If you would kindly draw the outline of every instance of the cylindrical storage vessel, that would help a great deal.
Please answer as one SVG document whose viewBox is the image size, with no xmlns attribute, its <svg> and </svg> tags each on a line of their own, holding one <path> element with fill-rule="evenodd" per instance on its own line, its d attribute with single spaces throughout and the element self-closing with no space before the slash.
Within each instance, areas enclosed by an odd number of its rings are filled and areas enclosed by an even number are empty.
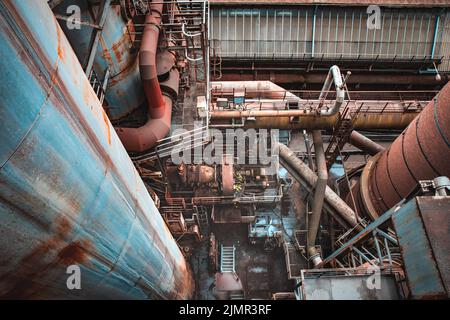
<svg viewBox="0 0 450 320">
<path fill-rule="evenodd" d="M 80 298 L 184 299 L 192 297 L 194 284 L 189 266 L 158 211 L 102 108 L 62 30 L 45 1 L 8 1 L 0 1 L 0 67 L 1 72 L 0 91 L 0 117 L 2 125 L 0 129 L 0 273 L 0 297 L 33 299 Z M 80 288 L 70 290 L 68 268 L 73 265 L 80 267 Z"/>
<path fill-rule="evenodd" d="M 121 14 L 121 8 L 119 2 L 108 7 L 104 26 L 101 32 L 94 61 L 94 70 L 102 82 L 107 67 L 110 73 L 105 99 L 107 104 L 105 108 L 110 119 L 115 120 L 125 117 L 145 102 L 145 98 L 141 84 L 137 54 L 138 51 L 133 49 L 133 41 L 135 40 L 134 25 L 132 21 L 125 21 Z M 86 63 L 89 51 L 93 30 L 92 26 L 81 24 L 78 28 L 68 27 L 66 20 L 59 20 L 60 24 L 81 63 Z M 72 12 L 74 4 L 80 8 L 81 21 L 95 25 L 100 5 L 93 6 L 88 4 L 88 0 L 65 0 L 53 10 L 62 16 Z"/>
<path fill-rule="evenodd" d="M 362 202 L 368 213 L 375 218 L 383 213 L 407 196 L 421 180 L 431 180 L 440 176 L 450 177 L 450 84 L 447 84 L 438 94 L 410 124 L 388 149 L 379 154 L 369 162 L 363 172 L 361 182 L 355 186 L 353 193 L 362 197 Z"/>
</svg>

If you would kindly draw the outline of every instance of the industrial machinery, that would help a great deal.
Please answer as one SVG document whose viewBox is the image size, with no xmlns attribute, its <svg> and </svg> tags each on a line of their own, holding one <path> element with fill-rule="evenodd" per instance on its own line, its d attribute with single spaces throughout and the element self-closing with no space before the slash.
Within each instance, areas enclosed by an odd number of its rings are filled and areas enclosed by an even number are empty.
<svg viewBox="0 0 450 320">
<path fill-rule="evenodd" d="M 329 1 L 320 6 L 295 0 L 289 5 L 258 2 L 250 6 L 227 0 L 6 0 L 0 2 L 0 165 L 0 299 L 213 299 L 224 300 L 261 299 L 287 300 L 342 299 L 450 299 L 450 82 L 450 12 L 444 0 L 422 7 L 400 0 L 378 1 L 382 8 L 381 33 L 364 29 L 362 5 L 338 6 Z M 70 283 L 69 276 L 74 270 L 81 275 L 81 287 Z M 404 16 L 397 13 L 397 7 L 405 8 Z"/>
</svg>

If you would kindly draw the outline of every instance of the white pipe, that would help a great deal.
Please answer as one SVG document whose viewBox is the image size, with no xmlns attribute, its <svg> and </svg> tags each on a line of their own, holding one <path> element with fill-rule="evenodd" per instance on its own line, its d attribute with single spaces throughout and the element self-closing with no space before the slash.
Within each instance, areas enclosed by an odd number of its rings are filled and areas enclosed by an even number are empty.
<svg viewBox="0 0 450 320">
<path fill-rule="evenodd" d="M 320 114 L 323 116 L 331 116 L 335 114 L 339 111 L 341 106 L 344 101 L 345 95 L 344 86 L 340 70 L 338 66 L 334 65 L 330 68 L 328 73 L 320 95 L 319 100 L 322 104 L 326 97 L 331 87 L 332 83 L 334 83 L 336 90 L 336 98 L 335 103 L 332 107 L 328 109 L 320 110 Z"/>
</svg>

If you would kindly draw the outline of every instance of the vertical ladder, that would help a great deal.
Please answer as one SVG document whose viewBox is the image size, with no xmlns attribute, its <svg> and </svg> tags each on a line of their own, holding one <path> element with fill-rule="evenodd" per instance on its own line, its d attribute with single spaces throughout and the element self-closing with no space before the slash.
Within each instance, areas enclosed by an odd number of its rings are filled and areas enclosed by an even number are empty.
<svg viewBox="0 0 450 320">
<path fill-rule="evenodd" d="M 235 265 L 236 261 L 235 256 L 235 246 L 225 246 L 221 245 L 221 252 L 220 269 L 222 273 L 225 272 L 231 272 L 235 273 Z"/>
</svg>

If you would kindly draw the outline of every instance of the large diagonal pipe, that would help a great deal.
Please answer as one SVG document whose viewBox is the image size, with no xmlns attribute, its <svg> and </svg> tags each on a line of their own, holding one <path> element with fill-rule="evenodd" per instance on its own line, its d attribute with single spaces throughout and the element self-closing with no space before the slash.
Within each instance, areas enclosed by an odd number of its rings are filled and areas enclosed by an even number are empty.
<svg viewBox="0 0 450 320">
<path fill-rule="evenodd" d="M 326 188 L 327 186 L 328 174 L 323 144 L 322 136 L 320 130 L 314 130 L 312 134 L 313 136 L 313 141 L 315 150 L 316 164 L 318 176 L 314 191 L 312 210 L 312 214 L 310 219 L 308 222 L 308 232 L 307 236 L 308 244 L 308 253 L 314 265 L 318 265 L 321 261 L 320 255 L 315 248 L 315 244 L 323 207 Z"/>
<path fill-rule="evenodd" d="M 376 154 L 385 150 L 385 148 L 362 134 L 355 130 L 353 130 L 350 135 L 349 142 L 351 144 L 361 150 L 372 156 L 376 155 Z"/>
<path fill-rule="evenodd" d="M 276 147 L 279 153 L 280 164 L 303 186 L 311 193 L 317 183 L 318 176 L 286 146 L 276 142 Z M 350 227 L 354 227 L 358 230 L 362 230 L 358 223 L 355 212 L 330 188 L 326 186 L 325 191 L 324 206 L 325 210 L 331 214 L 339 222 L 345 226 Z"/>
<path fill-rule="evenodd" d="M 116 127 L 115 129 L 127 151 L 136 152 L 142 152 L 154 146 L 158 141 L 166 136 L 170 130 L 171 123 L 172 101 L 163 95 L 158 78 L 157 69 L 157 61 L 156 57 L 160 28 L 163 6 L 163 2 L 158 3 L 151 3 L 150 10 L 145 19 L 145 27 L 143 33 L 141 46 L 139 54 L 139 65 L 142 83 L 147 100 L 148 110 L 148 120 L 143 126 L 136 128 Z M 179 73 L 171 73 L 170 76 L 179 79 Z"/>
</svg>

